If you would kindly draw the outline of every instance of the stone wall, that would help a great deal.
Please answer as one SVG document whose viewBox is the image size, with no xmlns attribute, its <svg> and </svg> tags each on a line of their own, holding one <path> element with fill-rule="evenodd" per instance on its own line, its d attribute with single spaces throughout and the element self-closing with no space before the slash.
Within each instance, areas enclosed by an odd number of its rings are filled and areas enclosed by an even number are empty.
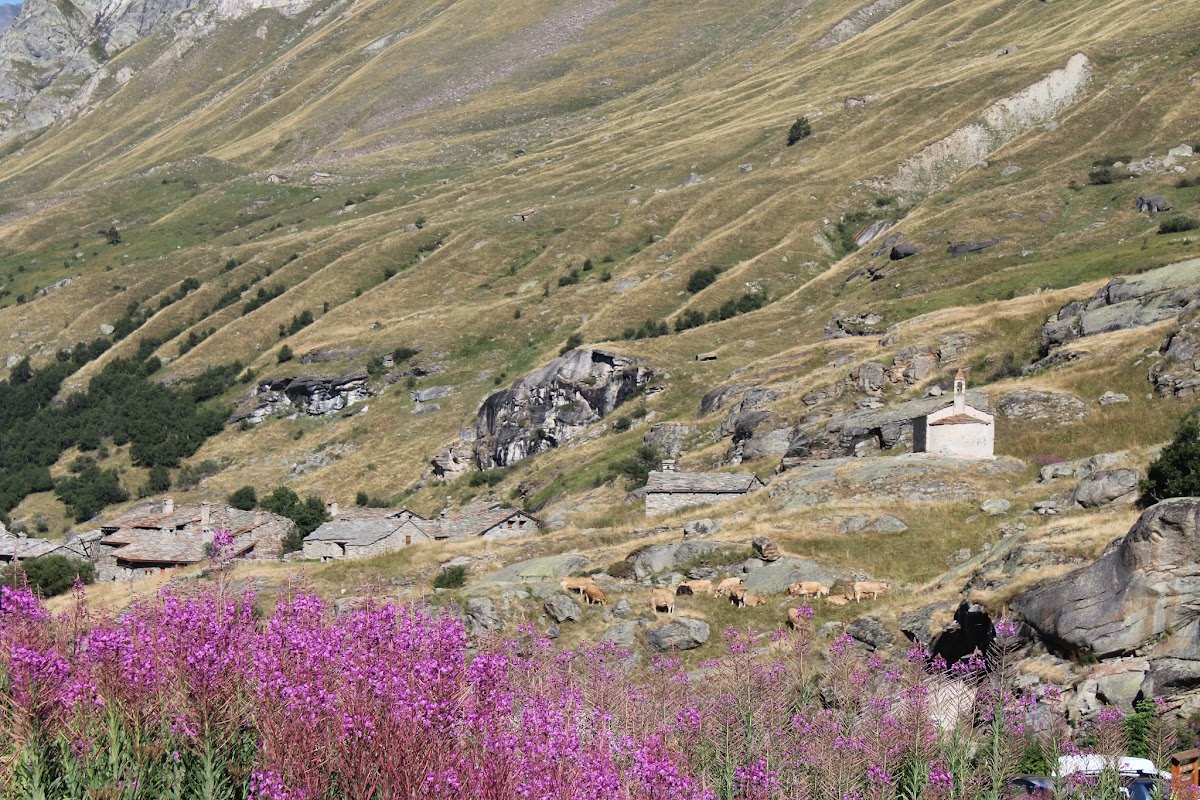
<svg viewBox="0 0 1200 800">
<path fill-rule="evenodd" d="M 484 540 L 498 540 L 509 539 L 537 533 L 539 529 L 538 523 L 531 519 L 518 518 L 513 520 L 514 524 L 510 529 L 507 521 L 503 522 L 486 531 L 483 535 Z"/>
<path fill-rule="evenodd" d="M 687 493 L 679 492 L 673 493 L 658 492 L 646 494 L 646 516 L 657 516 L 676 512 L 685 508 L 725 502 L 744 496 L 743 493 L 734 492 L 724 493 L 707 492 L 703 493 Z"/>
<path fill-rule="evenodd" d="M 974 458 L 991 458 L 994 453 L 994 426 L 986 424 L 963 424 L 926 426 L 925 421 L 921 420 L 918 424 L 915 439 L 914 451 L 950 456 L 958 456 Z M 924 449 L 918 449 L 918 445 L 923 443 Z"/>
</svg>

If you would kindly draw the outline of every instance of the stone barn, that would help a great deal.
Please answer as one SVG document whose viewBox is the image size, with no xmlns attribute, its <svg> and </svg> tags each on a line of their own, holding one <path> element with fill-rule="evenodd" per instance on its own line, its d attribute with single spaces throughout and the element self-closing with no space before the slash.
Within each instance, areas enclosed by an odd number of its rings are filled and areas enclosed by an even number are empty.
<svg viewBox="0 0 1200 800">
<path fill-rule="evenodd" d="M 505 507 L 493 502 L 481 502 L 469 505 L 455 512 L 446 512 L 437 520 L 438 528 L 435 538 L 456 540 L 478 538 L 487 540 L 506 539 L 537 533 L 541 527 L 540 520 L 519 509 Z"/>
<path fill-rule="evenodd" d="M 966 378 L 961 368 L 955 375 L 953 403 L 914 421 L 914 451 L 950 456 L 970 458 L 994 458 L 994 416 L 966 404 Z"/>
<path fill-rule="evenodd" d="M 748 473 L 689 473 L 676 471 L 674 460 L 663 461 L 661 470 L 651 472 L 646 488 L 646 515 L 653 516 L 668 514 L 688 507 L 712 504 L 736 499 L 765 486 L 756 475 Z"/>
<path fill-rule="evenodd" d="M 426 522 L 423 518 L 406 508 L 394 509 L 356 508 L 340 511 L 337 503 L 331 503 L 326 507 L 331 519 L 304 538 L 301 555 L 305 558 L 324 561 L 370 557 L 398 550 L 408 545 L 434 540 L 423 529 L 412 524 Z"/>
</svg>

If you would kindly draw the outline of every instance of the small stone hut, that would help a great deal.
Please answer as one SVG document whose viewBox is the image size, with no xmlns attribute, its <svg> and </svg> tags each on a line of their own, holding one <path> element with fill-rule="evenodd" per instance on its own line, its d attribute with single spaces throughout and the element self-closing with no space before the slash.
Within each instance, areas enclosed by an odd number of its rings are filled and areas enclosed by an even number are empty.
<svg viewBox="0 0 1200 800">
<path fill-rule="evenodd" d="M 914 451 L 941 455 L 970 458 L 994 458 L 995 421 L 993 416 L 966 403 L 966 380 L 964 372 L 960 369 L 955 376 L 953 403 L 914 421 Z"/>
<path fill-rule="evenodd" d="M 661 469 L 650 473 L 646 489 L 646 515 L 651 516 L 665 515 L 688 507 L 712 504 L 735 499 L 763 487 L 763 483 L 756 475 L 748 473 L 690 473 L 677 471 L 673 460 L 663 461 Z"/>
</svg>

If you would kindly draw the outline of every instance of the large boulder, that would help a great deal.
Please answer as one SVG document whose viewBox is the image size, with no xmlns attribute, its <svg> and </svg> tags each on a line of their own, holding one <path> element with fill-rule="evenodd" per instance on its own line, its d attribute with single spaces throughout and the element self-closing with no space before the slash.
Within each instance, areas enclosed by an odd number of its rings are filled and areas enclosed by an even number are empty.
<svg viewBox="0 0 1200 800">
<path fill-rule="evenodd" d="M 653 374 L 636 360 L 598 350 L 578 349 L 570 351 L 538 370 L 528 374 L 485 400 L 477 414 L 475 455 L 480 469 L 508 466 L 531 455 L 551 449 L 582 434 L 590 426 L 636 395 Z"/>
<path fill-rule="evenodd" d="M 591 567 L 592 561 L 586 557 L 579 555 L 558 555 L 542 557 L 516 563 L 494 573 L 482 581 L 482 585 L 505 583 L 524 583 L 540 581 L 555 581 Z"/>
<path fill-rule="evenodd" d="M 732 546 L 722 542 L 706 541 L 683 541 L 685 542 L 655 545 L 645 548 L 638 552 L 630 559 L 635 577 L 639 580 L 645 580 L 657 574 L 706 556 L 719 549 L 736 549 Z"/>
<path fill-rule="evenodd" d="M 708 640 L 710 633 L 710 626 L 702 620 L 688 617 L 679 617 L 671 622 L 647 632 L 647 639 L 652 647 L 659 652 L 664 652 L 672 650 L 690 650 L 701 646 Z"/>
<path fill-rule="evenodd" d="M 1177 498 L 1160 503 L 1145 511 L 1127 534 L 1116 542 L 1094 563 L 1015 597 L 1009 605 L 1050 645 L 1070 653 L 1087 653 L 1101 658 L 1129 654 L 1154 642 L 1157 651 L 1176 659 L 1200 661 L 1200 639 L 1196 611 L 1200 604 L 1200 498 Z"/>
<path fill-rule="evenodd" d="M 895 643 L 895 638 L 883 625 L 878 619 L 867 616 L 855 618 L 846 628 L 846 633 L 872 651 L 889 647 Z"/>
<path fill-rule="evenodd" d="M 791 583 L 806 581 L 818 581 L 826 585 L 832 585 L 839 576 L 815 562 L 806 559 L 782 557 L 772 562 L 759 566 L 744 577 L 744 583 L 747 589 L 764 594 L 783 593 Z"/>
<path fill-rule="evenodd" d="M 1072 494 L 1071 503 L 1082 508 L 1090 508 L 1113 503 L 1134 503 L 1138 498 L 1141 474 L 1136 470 L 1127 468 L 1095 472 L 1087 475 L 1080 480 Z"/>
<path fill-rule="evenodd" d="M 500 630 L 503 626 L 503 622 L 496 610 L 493 601 L 489 598 L 472 598 L 467 601 L 464 618 L 464 627 L 469 635 L 476 637 Z"/>
<path fill-rule="evenodd" d="M 660 423 L 655 425 L 643 436 L 643 443 L 672 458 L 678 457 L 688 443 L 696 434 L 695 426 L 679 423 Z"/>
<path fill-rule="evenodd" d="M 1056 392 L 1027 389 L 1019 389 L 1008 392 L 1000 397 L 997 407 L 1001 415 L 1007 418 L 1038 422 L 1067 423 L 1083 418 L 1089 411 L 1088 404 L 1071 393 Z"/>
<path fill-rule="evenodd" d="M 582 615 L 582 610 L 578 603 L 569 596 L 560 592 L 551 595 L 544 600 L 544 609 L 556 622 L 561 623 L 567 621 L 578 621 Z"/>
<path fill-rule="evenodd" d="M 1075 301 L 1063 307 L 1042 326 L 1041 341 L 1044 349 L 1050 351 L 1076 338 L 1149 325 L 1180 314 L 1190 304 L 1200 298 L 1200 259 L 1193 259 L 1153 270 L 1127 278 L 1115 278 L 1099 290 L 1088 301 Z"/>
</svg>

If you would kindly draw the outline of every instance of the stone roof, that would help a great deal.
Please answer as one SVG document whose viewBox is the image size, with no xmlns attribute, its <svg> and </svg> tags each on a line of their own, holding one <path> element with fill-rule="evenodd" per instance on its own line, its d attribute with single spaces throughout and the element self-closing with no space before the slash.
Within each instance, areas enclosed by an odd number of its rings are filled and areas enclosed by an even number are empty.
<svg viewBox="0 0 1200 800">
<path fill-rule="evenodd" d="M 437 520 L 439 530 L 433 535 L 441 537 L 466 537 L 480 535 L 494 527 L 517 515 L 523 515 L 537 522 L 535 518 L 518 509 L 503 507 L 496 503 L 474 503 L 456 512 L 452 512 Z"/>
<path fill-rule="evenodd" d="M 0 535 L 0 560 L 11 560 L 17 557 L 24 559 L 46 555 L 58 548 L 58 544 L 45 539 L 20 537 L 6 532 L 4 535 Z"/>
<path fill-rule="evenodd" d="M 693 473 L 670 471 L 651 471 L 646 488 L 647 493 L 717 493 L 721 494 L 736 493 L 743 494 L 764 485 L 755 474 L 744 473 Z"/>
<path fill-rule="evenodd" d="M 980 419 L 967 414 L 957 414 L 929 423 L 932 426 L 948 425 L 971 424 L 980 424 L 985 425 L 989 423 L 986 420 Z"/>
<path fill-rule="evenodd" d="M 142 503 L 112 520 L 101 524 L 100 530 L 105 534 L 99 543 L 116 549 L 113 554 L 120 561 L 134 563 L 190 564 L 205 560 L 214 530 L 230 530 L 234 539 L 234 557 L 244 555 L 258 544 L 274 538 L 281 539 L 294 524 L 284 517 L 260 511 L 243 511 L 224 504 L 210 504 L 208 508 L 208 524 L 202 524 L 203 510 L 200 504 L 176 507 L 171 514 L 162 514 L 160 503 Z"/>
</svg>

